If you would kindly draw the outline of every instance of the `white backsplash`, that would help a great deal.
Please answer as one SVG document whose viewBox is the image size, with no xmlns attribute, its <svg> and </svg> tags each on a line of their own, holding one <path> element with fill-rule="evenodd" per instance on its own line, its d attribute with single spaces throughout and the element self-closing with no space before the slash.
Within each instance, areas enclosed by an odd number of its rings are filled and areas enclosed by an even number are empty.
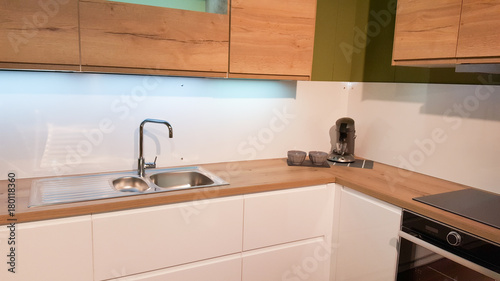
<svg viewBox="0 0 500 281">
<path fill-rule="evenodd" d="M 500 86 L 469 85 L 415 84 L 391 83 L 352 83 L 350 88 L 348 113 L 356 122 L 357 137 L 356 142 L 356 153 L 361 156 L 381 162 L 482 189 L 500 194 Z M 395 180 L 404 180 L 404 172 L 403 177 Z"/>
<path fill-rule="evenodd" d="M 0 127 L 1 131 L 0 160 L 0 179 L 6 179 L 8 171 L 16 171 L 18 178 L 75 174 L 136 169 L 138 153 L 138 128 L 141 121 L 147 118 L 165 119 L 173 125 L 174 139 L 168 139 L 167 128 L 156 124 L 145 125 L 145 157 L 148 162 L 158 155 L 158 165 L 162 167 L 285 157 L 286 151 L 292 149 L 330 151 L 333 125 L 338 118 L 348 116 L 356 120 L 356 154 L 366 158 L 494 192 L 500 193 L 500 86 L 385 83 L 301 82 L 215 79 L 43 72 L 0 71 Z"/>
<path fill-rule="evenodd" d="M 347 113 L 347 83 L 265 81 L 167 77 L 40 72 L 0 71 L 0 110 L 1 114 L 0 179 L 6 179 L 8 171 L 15 171 L 18 178 L 62 175 L 136 169 L 138 153 L 138 130 L 140 122 L 148 117 L 167 120 L 173 126 L 174 138 L 169 140 L 167 127 L 155 124 L 146 124 L 144 150 L 146 161 L 153 161 L 158 154 L 158 166 L 163 167 L 232 161 L 277 158 L 286 157 L 286 151 L 292 149 L 329 151 L 330 145 L 329 131 L 336 120 Z"/>
</svg>

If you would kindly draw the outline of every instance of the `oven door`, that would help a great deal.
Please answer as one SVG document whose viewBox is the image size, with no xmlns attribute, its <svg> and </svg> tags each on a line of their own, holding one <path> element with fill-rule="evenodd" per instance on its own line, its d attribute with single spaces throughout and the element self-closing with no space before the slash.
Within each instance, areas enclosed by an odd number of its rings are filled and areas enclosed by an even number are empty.
<svg viewBox="0 0 500 281">
<path fill-rule="evenodd" d="M 444 250 L 407 233 L 400 231 L 400 247 L 397 278 L 398 281 L 426 280 L 449 281 L 467 281 L 500 280 L 500 274 Z"/>
</svg>

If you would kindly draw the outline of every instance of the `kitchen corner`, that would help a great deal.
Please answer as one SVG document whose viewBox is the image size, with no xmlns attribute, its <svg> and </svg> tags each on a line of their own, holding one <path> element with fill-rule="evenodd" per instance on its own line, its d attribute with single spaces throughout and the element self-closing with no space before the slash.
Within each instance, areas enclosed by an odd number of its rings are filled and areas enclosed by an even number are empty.
<svg viewBox="0 0 500 281">
<path fill-rule="evenodd" d="M 185 190 L 121 198 L 97 200 L 89 202 L 72 203 L 32 208 L 28 208 L 29 190 L 31 186 L 31 179 L 22 179 L 18 181 L 18 200 L 16 217 L 19 222 L 25 222 L 122 210 L 197 200 L 203 200 L 214 198 L 317 185 L 331 183 L 335 183 L 348 187 L 399 207 L 414 211 L 498 243 L 500 243 L 500 230 L 426 205 L 411 199 L 415 197 L 465 189 L 470 187 L 380 163 L 374 163 L 374 169 L 365 169 L 333 166 L 329 169 L 287 166 L 286 159 L 272 159 L 208 164 L 200 165 L 229 181 L 231 185 L 204 189 Z M 0 207 L 2 211 L 0 218 L 0 224 L 7 224 L 9 217 L 6 211 L 7 207 L 4 202 Z"/>
</svg>

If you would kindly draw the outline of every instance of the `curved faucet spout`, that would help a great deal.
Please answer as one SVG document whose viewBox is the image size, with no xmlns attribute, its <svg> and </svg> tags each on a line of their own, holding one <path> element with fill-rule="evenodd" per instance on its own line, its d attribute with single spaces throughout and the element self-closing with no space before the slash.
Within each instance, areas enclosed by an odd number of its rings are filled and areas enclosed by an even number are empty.
<svg viewBox="0 0 500 281">
<path fill-rule="evenodd" d="M 154 119 L 145 119 L 145 120 L 141 122 L 139 130 L 139 151 L 138 168 L 138 172 L 139 176 L 144 177 L 145 175 L 145 169 L 148 168 L 155 168 L 156 166 L 156 157 L 154 163 L 145 163 L 145 161 L 143 155 L 143 128 L 146 123 L 154 123 L 163 124 L 167 126 L 169 131 L 169 138 L 173 138 L 173 132 L 172 127 L 168 122 L 164 120 Z"/>
</svg>

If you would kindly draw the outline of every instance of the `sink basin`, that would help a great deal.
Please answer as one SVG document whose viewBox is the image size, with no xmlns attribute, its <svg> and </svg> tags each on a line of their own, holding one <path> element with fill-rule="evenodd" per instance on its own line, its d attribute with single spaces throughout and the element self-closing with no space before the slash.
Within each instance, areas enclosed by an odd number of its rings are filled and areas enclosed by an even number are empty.
<svg viewBox="0 0 500 281">
<path fill-rule="evenodd" d="M 147 169 L 145 177 L 139 177 L 136 171 L 78 176 L 58 177 L 34 180 L 31 187 L 29 203 L 29 207 L 86 201 L 134 195 L 148 194 L 185 189 L 213 187 L 229 184 L 228 183 L 209 171 L 197 166 L 187 167 L 161 169 Z"/>
<path fill-rule="evenodd" d="M 196 171 L 183 171 L 179 172 L 167 172 L 159 173 L 149 176 L 152 183 L 161 188 L 179 189 L 195 187 L 208 186 L 214 184 L 213 180 L 201 173 Z"/>
<path fill-rule="evenodd" d="M 139 177 L 135 176 L 123 176 L 125 177 L 120 177 L 112 181 L 112 184 L 115 190 L 123 192 L 144 192 L 150 189 L 150 187 L 146 182 L 145 180 Z"/>
</svg>

